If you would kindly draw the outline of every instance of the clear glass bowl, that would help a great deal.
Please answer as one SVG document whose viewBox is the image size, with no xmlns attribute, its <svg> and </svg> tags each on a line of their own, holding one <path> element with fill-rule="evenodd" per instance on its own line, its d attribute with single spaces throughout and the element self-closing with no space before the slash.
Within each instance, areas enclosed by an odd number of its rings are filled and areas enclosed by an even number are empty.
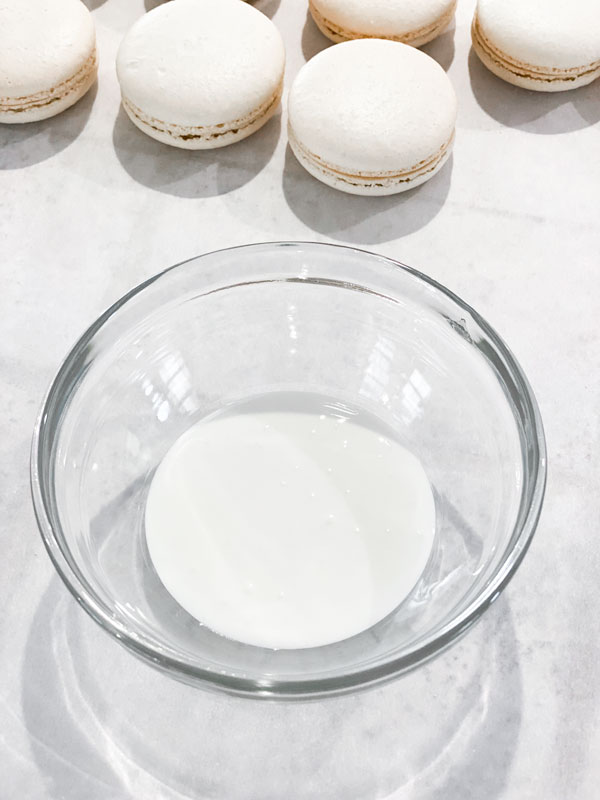
<svg viewBox="0 0 600 800">
<path fill-rule="evenodd" d="M 381 682 L 412 669 L 443 650 L 474 623 L 507 584 L 531 541 L 541 511 L 546 475 L 545 441 L 538 407 L 523 372 L 499 336 L 474 310 L 433 280 L 392 260 L 347 247 L 309 243 L 277 243 L 245 246 L 208 254 L 166 270 L 129 293 L 99 318 L 79 340 L 60 369 L 48 393 L 34 433 L 31 472 L 34 506 L 44 541 L 59 574 L 81 605 L 102 627 L 138 656 L 185 682 L 242 695 L 269 698 L 309 698 L 344 692 Z M 149 560 L 143 529 L 145 500 L 153 472 L 176 438 L 199 419 L 227 404 L 265 392 L 311 391 L 370 411 L 394 428 L 401 441 L 422 461 L 434 489 L 437 518 L 435 548 L 417 587 L 395 612 L 369 630 L 343 642 L 307 650 L 267 650 L 230 641 L 203 626 L 185 612 L 163 588 Z"/>
</svg>

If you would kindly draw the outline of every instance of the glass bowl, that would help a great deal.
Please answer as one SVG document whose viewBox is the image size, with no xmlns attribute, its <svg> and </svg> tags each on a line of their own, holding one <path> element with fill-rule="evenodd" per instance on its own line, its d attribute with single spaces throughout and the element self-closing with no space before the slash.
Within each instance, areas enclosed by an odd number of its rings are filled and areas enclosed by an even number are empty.
<svg viewBox="0 0 600 800">
<path fill-rule="evenodd" d="M 498 335 L 474 310 L 433 280 L 392 260 L 347 247 L 310 243 L 274 243 L 245 246 L 207 254 L 169 269 L 137 287 L 102 315 L 75 344 L 49 389 L 34 432 L 31 469 L 33 501 L 43 539 L 58 572 L 79 603 L 108 632 L 132 652 L 171 675 L 192 684 L 250 697 L 300 699 L 336 694 L 379 683 L 414 668 L 444 650 L 479 618 L 512 577 L 532 538 L 542 506 L 546 472 L 545 442 L 538 407 L 522 370 Z M 270 650 L 238 643 L 214 633 L 186 613 L 164 589 L 149 560 L 143 528 L 146 497 L 153 472 L 175 440 L 195 422 L 225 405 L 269 392 L 309 391 L 369 411 L 394 429 L 400 441 L 422 461 L 434 491 L 437 519 L 434 549 L 418 585 L 393 613 L 365 632 L 339 643 L 305 650 Z"/>
</svg>

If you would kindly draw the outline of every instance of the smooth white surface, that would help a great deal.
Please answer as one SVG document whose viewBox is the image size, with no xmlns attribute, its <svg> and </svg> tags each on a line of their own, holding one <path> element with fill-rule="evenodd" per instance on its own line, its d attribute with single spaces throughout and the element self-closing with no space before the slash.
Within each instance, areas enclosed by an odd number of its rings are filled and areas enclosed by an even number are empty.
<svg viewBox="0 0 600 800">
<path fill-rule="evenodd" d="M 77 0 L 0 0 L 0 97 L 8 98 L 26 96 L 49 90 L 71 77 L 82 67 L 93 51 L 95 42 L 95 31 L 93 18 L 84 4 Z"/>
<path fill-rule="evenodd" d="M 271 21 L 251 6 L 235 0 L 176 0 L 154 9 L 138 20 L 124 38 L 117 57 L 117 71 L 123 95 L 145 113 L 163 122 L 185 126 L 210 126 L 242 119 L 271 98 L 280 84 L 284 68 L 285 54 L 280 34 Z"/>
<path fill-rule="evenodd" d="M 270 648 L 308 648 L 334 643 L 364 631 L 392 612 L 412 590 L 427 563 L 435 531 L 435 506 L 430 486 L 420 461 L 364 415 L 354 415 L 320 402 L 320 412 L 296 409 L 305 402 L 304 396 L 267 396 L 262 404 L 237 407 L 197 423 L 177 440 L 158 467 L 149 490 L 145 518 L 146 538 L 152 562 L 164 586 L 185 609 L 213 631 L 248 644 Z"/>
<path fill-rule="evenodd" d="M 326 50 L 313 58 L 295 78 L 289 97 L 289 122 L 295 136 L 305 148 L 328 164 L 356 173 L 375 174 L 405 170 L 434 155 L 452 134 L 456 117 L 456 97 L 449 79 L 438 63 L 421 51 L 401 43 L 382 40 L 364 39 L 339 44 Z"/>
<path fill-rule="evenodd" d="M 513 58 L 535 66 L 566 69 L 584 66 L 600 59 L 600 0 L 575 0 L 568 2 L 561 0 L 479 0 L 477 8 L 478 19 L 483 32 L 496 47 Z"/>
<path fill-rule="evenodd" d="M 287 150 L 284 112 L 248 140 L 218 152 L 190 153 L 162 146 L 137 130 L 122 113 L 113 60 L 123 34 L 154 0 L 93 0 L 100 55 L 100 84 L 70 110 L 42 124 L 0 127 L 0 252 L 2 256 L 2 313 L 0 317 L 0 371 L 4 420 L 0 440 L 0 507 L 2 511 L 0 578 L 0 772 L 5 796 L 26 800 L 439 800 L 597 800 L 600 782 L 599 573 L 600 376 L 598 187 L 600 183 L 598 83 L 563 95 L 533 94 L 497 80 L 469 50 L 474 0 L 459 2 L 456 28 L 424 48 L 444 64 L 461 100 L 453 159 L 435 178 L 412 192 L 389 198 L 360 198 L 337 193 L 310 177 Z M 42 545 L 29 499 L 28 461 L 31 433 L 43 393 L 65 354 L 85 327 L 122 294 L 167 265 L 215 248 L 284 237 L 349 243 L 396 258 L 422 269 L 466 299 L 505 337 L 527 373 L 541 406 L 549 448 L 549 482 L 541 522 L 525 560 L 505 593 L 467 636 L 439 659 L 394 684 L 360 695 L 300 705 L 262 704 L 207 694 L 178 684 L 137 661 L 88 618 L 58 579 Z M 288 81 L 327 41 L 307 18 L 305 2 L 260 0 L 284 36 L 288 51 Z"/>
<path fill-rule="evenodd" d="M 314 0 L 316 9 L 329 21 L 349 31 L 371 35 L 399 36 L 433 24 L 452 8 L 454 0 Z"/>
</svg>

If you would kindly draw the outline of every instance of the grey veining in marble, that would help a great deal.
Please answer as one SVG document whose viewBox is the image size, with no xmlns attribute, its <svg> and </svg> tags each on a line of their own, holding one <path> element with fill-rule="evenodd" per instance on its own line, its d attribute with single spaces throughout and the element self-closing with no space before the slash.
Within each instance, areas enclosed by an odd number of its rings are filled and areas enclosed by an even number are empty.
<svg viewBox="0 0 600 800">
<path fill-rule="evenodd" d="M 248 141 L 212 154 L 171 150 L 142 136 L 121 113 L 113 59 L 125 29 L 159 0 L 87 0 L 97 23 L 101 65 L 99 87 L 61 117 L 38 124 L 0 127 L 0 254 L 1 258 L 0 371 L 4 412 L 0 448 L 1 555 L 0 568 L 0 797 L 24 800 L 171 800 L 215 798 L 226 800 L 374 800 L 596 800 L 600 781 L 600 530 L 600 224 L 600 82 L 570 94 L 538 95 L 510 87 L 489 74 L 470 51 L 469 26 L 474 0 L 460 0 L 455 28 L 424 48 L 447 69 L 459 96 L 458 136 L 452 162 L 430 182 L 402 196 L 370 199 L 339 195 L 303 173 L 286 146 L 284 112 Z M 134 660 L 90 621 L 59 582 L 42 547 L 29 501 L 28 466 L 30 434 L 42 395 L 59 362 L 82 329 L 126 290 L 164 267 L 204 251 L 245 242 L 286 238 L 328 240 L 366 246 L 422 269 L 466 298 L 503 334 L 528 373 L 540 403 L 548 436 L 550 473 L 545 510 L 531 550 L 507 592 L 464 640 L 424 669 L 386 687 L 356 696 L 302 705 L 266 705 L 205 694 L 175 683 Z M 305 0 L 257 0 L 282 31 L 288 48 L 288 79 L 327 43 L 307 17 Z"/>
</svg>

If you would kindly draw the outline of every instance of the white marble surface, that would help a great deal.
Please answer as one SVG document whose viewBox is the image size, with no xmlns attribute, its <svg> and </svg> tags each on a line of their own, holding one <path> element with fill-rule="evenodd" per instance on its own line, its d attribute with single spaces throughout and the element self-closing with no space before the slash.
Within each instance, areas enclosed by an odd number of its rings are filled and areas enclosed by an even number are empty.
<svg viewBox="0 0 600 800">
<path fill-rule="evenodd" d="M 0 574 L 0 796 L 22 800 L 170 800 L 192 798 L 271 800 L 304 798 L 446 800 L 594 800 L 600 780 L 600 589 L 599 501 L 600 454 L 600 224 L 600 82 L 571 94 L 542 96 L 511 88 L 484 71 L 469 49 L 469 23 L 474 0 L 459 0 L 456 29 L 425 48 L 447 68 L 460 98 L 459 126 L 453 161 L 427 185 L 395 198 L 364 199 L 336 194 L 304 174 L 286 148 L 284 114 L 247 142 L 213 154 L 177 152 L 143 137 L 121 112 L 113 58 L 124 31 L 144 10 L 144 0 L 88 0 L 97 24 L 101 65 L 98 89 L 61 117 L 40 124 L 0 128 L 0 247 L 1 259 L 0 372 L 4 407 L 0 467 L 2 518 Z M 28 494 L 29 437 L 43 392 L 61 358 L 84 327 L 123 292 L 165 266 L 207 250 L 246 242 L 284 238 L 356 243 L 414 265 L 446 284 L 478 308 L 507 339 L 530 376 L 545 417 L 551 470 L 544 513 L 530 553 L 506 593 L 467 638 L 428 667 L 387 687 L 356 696 L 305 705 L 266 705 L 209 695 L 173 683 L 135 660 L 100 631 L 75 604 L 55 576 L 38 535 Z M 288 47 L 288 79 L 326 42 L 306 18 L 306 0 L 257 0 L 282 31 Z"/>
</svg>

